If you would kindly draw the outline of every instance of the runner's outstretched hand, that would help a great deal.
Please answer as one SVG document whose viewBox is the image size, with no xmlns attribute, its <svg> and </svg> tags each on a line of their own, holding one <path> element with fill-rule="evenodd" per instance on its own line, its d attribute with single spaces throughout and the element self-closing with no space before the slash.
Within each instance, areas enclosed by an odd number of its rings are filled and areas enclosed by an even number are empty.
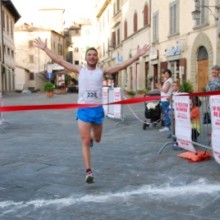
<svg viewBox="0 0 220 220">
<path fill-rule="evenodd" d="M 141 49 L 140 47 L 137 51 L 137 55 L 138 53 L 140 57 L 141 56 L 144 55 L 148 50 L 149 52 L 150 47 L 149 43 L 148 46 L 146 43 Z"/>
<path fill-rule="evenodd" d="M 39 37 L 35 39 L 34 42 L 34 46 L 38 47 L 38 48 L 43 50 L 47 48 L 47 40 L 43 41 L 42 41 L 40 37 Z"/>
</svg>

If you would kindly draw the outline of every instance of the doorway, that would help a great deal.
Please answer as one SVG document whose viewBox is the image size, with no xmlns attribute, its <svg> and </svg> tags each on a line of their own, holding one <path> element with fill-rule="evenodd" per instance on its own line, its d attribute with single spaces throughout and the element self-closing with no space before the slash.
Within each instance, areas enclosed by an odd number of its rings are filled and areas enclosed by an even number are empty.
<svg viewBox="0 0 220 220">
<path fill-rule="evenodd" d="M 206 48 L 204 46 L 200 46 L 198 50 L 197 66 L 198 72 L 198 91 L 204 91 L 204 89 L 206 86 L 208 82 L 209 71 L 208 66 L 208 54 Z"/>
<path fill-rule="evenodd" d="M 160 82 L 160 79 L 158 79 L 158 65 L 156 64 L 154 65 L 153 66 L 153 76 L 154 88 L 156 88 L 156 83 Z"/>
</svg>

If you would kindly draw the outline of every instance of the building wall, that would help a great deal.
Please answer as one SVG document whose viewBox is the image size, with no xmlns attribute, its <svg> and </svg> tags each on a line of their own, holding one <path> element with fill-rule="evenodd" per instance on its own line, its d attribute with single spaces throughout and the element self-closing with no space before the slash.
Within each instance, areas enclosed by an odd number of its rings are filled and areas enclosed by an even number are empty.
<svg viewBox="0 0 220 220">
<path fill-rule="evenodd" d="M 51 59 L 47 56 L 45 52 L 39 49 L 33 45 L 33 41 L 38 37 L 44 40 L 47 40 L 47 46 L 53 51 L 63 57 L 64 37 L 60 34 L 54 31 L 37 28 L 30 25 L 24 24 L 20 26 L 17 26 L 15 32 L 16 54 L 16 59 L 15 59 L 17 67 L 22 68 L 28 71 L 29 75 L 34 73 L 34 82 L 26 79 L 28 78 L 22 78 L 26 80 L 23 84 L 27 87 L 35 87 L 35 89 L 42 89 L 45 82 L 46 78 L 43 78 L 48 63 L 51 63 Z M 16 75 L 16 79 L 18 79 L 18 74 L 20 74 L 20 71 L 15 73 Z"/>
<path fill-rule="evenodd" d="M 1 42 L 1 68 L 2 66 L 0 77 L 0 91 L 3 92 L 9 92 L 13 91 L 15 86 L 14 75 L 15 62 L 14 61 L 14 52 L 15 48 L 14 41 L 14 29 L 15 19 L 13 14 L 4 6 L 3 6 L 1 11 L 2 15 L 1 26 L 2 30 L 1 31 L 1 38 L 0 36 Z"/>
<path fill-rule="evenodd" d="M 173 79 L 182 82 L 189 79 L 193 84 L 195 91 L 201 90 L 207 82 L 210 74 L 211 65 L 220 64 L 220 46 L 219 48 L 220 19 L 216 19 L 219 15 L 219 11 L 213 7 L 220 4 L 219 0 L 192 1 L 186 2 L 183 0 L 172 0 L 168 1 L 154 0 L 139 0 L 138 2 L 134 0 L 123 0 L 119 1 L 115 0 L 110 1 L 105 9 L 100 14 L 100 8 L 104 8 L 106 1 L 99 0 L 97 4 L 97 15 L 99 12 L 99 17 L 96 22 L 97 27 L 101 27 L 108 10 L 112 16 L 111 21 L 103 28 L 98 29 L 101 41 L 98 45 L 100 49 L 101 61 L 101 66 L 110 65 L 115 65 L 117 62 L 117 56 L 120 55 L 124 61 L 134 54 L 139 46 L 146 44 L 151 44 L 151 51 L 125 70 L 118 74 L 118 84 L 123 87 L 126 85 L 129 89 L 136 90 L 144 86 L 149 85 L 148 78 L 154 79 L 150 88 L 155 88 L 155 83 L 161 79 L 161 74 L 165 68 L 170 68 L 173 73 Z M 118 28 L 120 28 L 120 43 L 112 46 L 113 47 L 107 55 L 102 53 L 106 41 L 112 38 L 111 34 Z M 192 13 L 195 9 L 196 4 L 201 4 L 212 7 L 199 7 L 203 13 L 203 23 L 192 19 Z M 148 5 L 149 21 L 148 25 L 144 26 L 143 20 L 143 10 L 145 5 Z M 155 32 L 155 15 L 158 15 L 158 39 L 154 40 Z M 134 14 L 137 13 L 137 31 L 134 31 Z M 114 7 L 120 2 L 120 10 L 114 14 Z M 124 22 L 127 21 L 127 38 L 124 37 L 125 33 Z M 201 54 L 203 49 L 207 52 L 206 58 L 201 58 Z M 174 31 L 173 26 L 176 21 L 178 29 Z M 176 14 L 174 12 L 175 8 Z"/>
</svg>

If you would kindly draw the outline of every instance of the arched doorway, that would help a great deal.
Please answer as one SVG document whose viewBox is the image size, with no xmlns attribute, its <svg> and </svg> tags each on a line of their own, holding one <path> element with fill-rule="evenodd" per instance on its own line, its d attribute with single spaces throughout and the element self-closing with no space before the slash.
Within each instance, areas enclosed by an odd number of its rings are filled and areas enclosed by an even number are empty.
<svg viewBox="0 0 220 220">
<path fill-rule="evenodd" d="M 204 46 L 200 46 L 198 50 L 197 62 L 198 68 L 198 91 L 203 91 L 206 85 L 207 85 L 208 79 L 208 71 L 209 73 L 208 66 L 209 62 L 208 61 L 208 53 L 205 47 Z"/>
</svg>

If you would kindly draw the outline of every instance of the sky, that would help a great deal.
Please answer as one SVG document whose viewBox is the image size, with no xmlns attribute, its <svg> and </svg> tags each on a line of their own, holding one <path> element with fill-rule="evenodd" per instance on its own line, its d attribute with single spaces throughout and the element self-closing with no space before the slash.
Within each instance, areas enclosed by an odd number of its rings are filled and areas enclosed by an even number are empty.
<svg viewBox="0 0 220 220">
<path fill-rule="evenodd" d="M 26 22 L 30 23 L 34 21 L 36 18 L 35 16 L 40 8 L 64 8 L 65 10 L 65 16 L 66 26 L 70 25 L 73 21 L 82 18 L 88 18 L 90 17 L 92 12 L 91 8 L 93 3 L 94 3 L 94 0 L 11 0 L 19 13 L 21 17 L 18 22 L 19 23 Z"/>
</svg>

